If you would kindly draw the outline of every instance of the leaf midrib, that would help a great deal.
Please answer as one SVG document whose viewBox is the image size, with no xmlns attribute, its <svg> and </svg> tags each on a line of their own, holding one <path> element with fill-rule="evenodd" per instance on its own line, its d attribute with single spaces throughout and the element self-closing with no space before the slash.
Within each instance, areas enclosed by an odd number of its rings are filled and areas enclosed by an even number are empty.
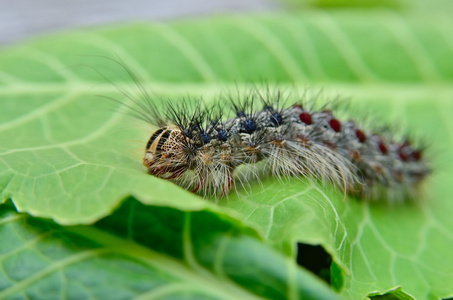
<svg viewBox="0 0 453 300">
<path fill-rule="evenodd" d="M 60 260 L 54 262 L 49 266 L 43 270 L 37 272 L 23 280 L 0 292 L 0 299 L 4 299 L 20 291 L 66 266 L 73 264 L 98 255 L 112 253 L 122 254 L 139 261 L 145 264 L 170 273 L 173 277 L 177 278 L 192 290 L 198 289 L 213 295 L 221 299 L 262 299 L 242 288 L 226 278 L 222 281 L 218 280 L 216 275 L 203 268 L 203 272 L 197 272 L 173 258 L 167 256 L 156 252 L 137 243 L 132 240 L 124 239 L 91 226 L 69 226 L 62 229 L 67 233 L 72 233 L 100 244 L 103 248 L 92 249 L 86 250 Z M 11 223 L 19 218 L 8 218 L 7 221 Z"/>
<path fill-rule="evenodd" d="M 346 90 L 358 90 L 375 94 L 375 92 L 379 94 L 385 95 L 397 93 L 403 93 L 414 94 L 422 91 L 426 92 L 441 91 L 453 91 L 453 88 L 450 82 L 378 82 L 370 84 L 366 84 L 361 82 L 346 82 L 342 83 L 334 82 L 308 82 L 283 83 L 278 83 L 279 88 L 284 91 L 313 89 Z M 118 88 L 124 89 L 132 94 L 140 93 L 136 83 L 121 83 L 113 85 L 106 83 L 85 82 L 69 83 L 33 83 L 27 82 L 8 86 L 0 86 L 0 95 L 18 95 L 41 94 L 66 93 L 78 91 L 82 95 L 88 94 L 101 96 L 105 93 L 113 93 L 122 94 Z M 199 83 L 195 82 L 189 83 L 152 81 L 154 82 L 142 82 L 141 86 L 152 95 L 160 93 L 167 94 L 179 94 L 187 96 L 187 93 L 214 95 L 218 95 L 226 91 L 232 91 L 258 88 L 265 90 L 268 86 L 272 87 L 278 85 L 272 82 L 265 84 L 246 84 L 228 82 L 208 83 Z"/>
<path fill-rule="evenodd" d="M 203 272 L 199 272 L 186 266 L 177 260 L 166 255 L 161 254 L 139 244 L 129 239 L 124 239 L 91 226 L 70 226 L 65 228 L 67 231 L 97 242 L 105 247 L 105 250 L 114 253 L 119 253 L 138 260 L 150 266 L 166 271 L 176 278 L 180 278 L 182 282 L 187 282 L 187 285 L 199 286 L 200 290 L 206 291 L 220 298 L 234 299 L 262 299 L 232 282 L 232 281 L 225 279 L 221 281 L 217 279 L 217 276 L 208 270 L 203 268 Z"/>
</svg>

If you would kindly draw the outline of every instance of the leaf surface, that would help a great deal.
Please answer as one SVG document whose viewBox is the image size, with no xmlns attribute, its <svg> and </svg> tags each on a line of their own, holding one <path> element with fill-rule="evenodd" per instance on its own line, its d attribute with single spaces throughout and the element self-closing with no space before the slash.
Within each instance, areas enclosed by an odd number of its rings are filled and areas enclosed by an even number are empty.
<svg viewBox="0 0 453 300">
<path fill-rule="evenodd" d="M 261 299 L 265 298 L 280 299 L 335 299 L 340 298 L 323 283 L 313 275 L 296 266 L 292 261 L 258 241 L 252 232 L 247 233 L 230 218 L 206 211 L 186 212 L 166 207 L 145 206 L 130 197 L 116 212 L 93 225 L 61 227 L 53 222 L 16 213 L 7 206 L 0 207 L 0 233 L 4 242 L 0 247 L 0 299 L 25 299 L 29 298 L 54 299 L 183 299 Z"/>
<path fill-rule="evenodd" d="M 51 218 L 62 224 L 89 224 L 108 216 L 126 196 L 132 195 L 143 203 L 187 212 L 205 210 L 212 214 L 226 214 L 253 228 L 271 245 L 285 254 L 295 257 L 295 241 L 322 245 L 332 256 L 344 278 L 341 294 L 346 298 L 357 299 L 376 291 L 383 293 L 398 286 L 417 299 L 446 297 L 453 295 L 453 254 L 449 249 L 453 244 L 453 226 L 450 175 L 453 170 L 451 105 L 453 69 L 451 32 L 453 23 L 448 16 L 441 14 L 397 13 L 385 10 L 343 10 L 329 12 L 313 11 L 298 15 L 215 18 L 168 24 L 137 24 L 97 30 L 86 30 L 40 39 L 0 53 L 0 183 L 2 202 L 11 198 L 18 211 L 36 216 Z M 143 148 L 152 130 L 117 112 L 119 104 L 101 98 L 97 95 L 128 101 L 117 89 L 123 89 L 132 95 L 140 95 L 136 85 L 120 65 L 104 57 L 120 60 L 140 77 L 144 87 L 152 93 L 178 98 L 187 94 L 203 96 L 209 102 L 224 89 L 245 88 L 263 80 L 303 90 L 307 85 L 354 98 L 353 105 L 367 107 L 376 120 L 384 123 L 393 120 L 427 136 L 430 146 L 426 153 L 435 170 L 426 184 L 424 200 L 420 202 L 391 205 L 346 199 L 337 191 L 311 182 L 292 180 L 286 184 L 274 179 L 262 179 L 263 184 L 253 183 L 251 188 L 222 200 L 216 205 L 167 182 L 145 174 L 141 162 Z"/>
</svg>

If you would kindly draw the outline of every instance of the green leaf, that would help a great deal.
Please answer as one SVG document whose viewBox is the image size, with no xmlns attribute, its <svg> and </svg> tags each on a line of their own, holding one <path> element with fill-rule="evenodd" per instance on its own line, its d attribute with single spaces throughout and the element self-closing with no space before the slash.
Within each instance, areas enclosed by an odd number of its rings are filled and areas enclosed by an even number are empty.
<svg viewBox="0 0 453 300">
<path fill-rule="evenodd" d="M 71 226 L 63 227 L 53 222 L 20 214 L 5 206 L 0 207 L 0 232 L 3 242 L 0 247 L 0 299 L 80 299 L 84 298 L 99 299 L 184 299 L 335 299 L 339 298 L 328 287 L 313 275 L 297 267 L 295 262 L 268 248 L 254 236 L 253 232 L 247 233 L 231 218 L 206 211 L 194 212 L 184 212 L 166 207 L 146 206 L 130 198 L 115 213 L 91 226 Z"/>
<path fill-rule="evenodd" d="M 84 30 L 41 39 L 4 51 L 0 55 L 0 177 L 1 201 L 11 199 L 18 210 L 35 216 L 51 218 L 61 224 L 90 224 L 110 214 L 126 196 L 132 195 L 143 203 L 186 212 L 197 211 L 229 216 L 254 229 L 272 246 L 290 257 L 295 257 L 295 241 L 322 245 L 332 256 L 338 268 L 332 274 L 335 284 L 345 298 L 364 298 L 372 292 L 383 293 L 398 286 L 418 299 L 446 297 L 453 295 L 453 254 L 448 247 L 453 243 L 451 187 L 449 174 L 453 173 L 451 104 L 453 71 L 451 31 L 453 23 L 447 14 L 400 14 L 385 10 L 345 10 L 331 12 L 313 11 L 298 15 L 213 18 L 168 24 L 137 24 L 97 30 Z M 251 188 L 222 200 L 216 205 L 167 182 L 145 174 L 141 162 L 143 148 L 153 129 L 145 128 L 117 111 L 118 103 L 95 96 L 99 94 L 128 102 L 117 87 L 139 96 L 136 84 L 119 65 L 100 56 L 119 59 L 140 77 L 145 88 L 154 93 L 176 98 L 189 94 L 202 96 L 209 102 L 224 89 L 247 88 L 264 79 L 285 88 L 293 87 L 302 90 L 308 86 L 353 97 L 353 105 L 366 106 L 379 122 L 396 121 L 429 137 L 428 160 L 432 161 L 434 172 L 426 184 L 424 199 L 418 203 L 388 205 L 384 203 L 367 203 L 348 198 L 329 187 L 321 187 L 316 183 L 294 180 L 284 183 L 274 179 L 263 179 L 263 185 L 253 184 Z M 114 85 L 89 67 L 100 70 Z M 245 251 L 242 258 L 251 256 Z"/>
<path fill-rule="evenodd" d="M 403 292 L 401 287 L 399 287 L 384 293 L 372 293 L 369 295 L 370 299 L 375 300 L 414 300 L 414 298 L 406 293 Z"/>
</svg>

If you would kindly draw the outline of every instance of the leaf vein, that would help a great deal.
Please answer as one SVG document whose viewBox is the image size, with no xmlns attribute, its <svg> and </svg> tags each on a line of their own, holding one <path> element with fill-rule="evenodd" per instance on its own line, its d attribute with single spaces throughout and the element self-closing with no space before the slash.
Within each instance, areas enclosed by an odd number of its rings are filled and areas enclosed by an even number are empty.
<svg viewBox="0 0 453 300">
<path fill-rule="evenodd" d="M 407 53 L 414 63 L 418 70 L 420 77 L 427 81 L 437 82 L 442 81 L 442 77 L 441 77 L 429 55 L 414 35 L 413 31 L 410 28 L 405 19 L 393 12 L 387 11 L 386 13 L 390 22 L 385 22 L 384 24 L 388 29 L 389 32 L 395 36 L 395 39 Z"/>
<path fill-rule="evenodd" d="M 314 77 L 319 80 L 328 80 L 329 78 L 322 65 L 321 60 L 315 49 L 312 45 L 313 43 L 307 32 L 304 27 L 304 23 L 297 23 L 297 34 L 295 30 L 296 26 L 289 26 L 285 23 L 288 31 L 290 31 L 297 45 L 299 46 L 301 55 L 305 57 L 305 61 L 309 69 L 314 73 Z"/>
<path fill-rule="evenodd" d="M 266 47 L 269 52 L 276 58 L 285 69 L 289 76 L 294 80 L 306 80 L 307 78 L 306 74 L 301 70 L 297 61 L 292 54 L 290 54 L 277 37 L 272 32 L 265 28 L 255 20 L 241 18 L 236 20 L 232 24 L 239 27 L 242 31 L 246 32 Z"/>
<path fill-rule="evenodd" d="M 139 78 L 145 81 L 150 81 L 154 80 L 150 73 L 146 71 L 138 61 L 127 51 L 119 44 L 105 37 L 100 35 L 100 33 L 88 32 L 84 32 L 84 36 L 89 36 L 89 42 L 94 44 L 99 47 L 105 49 L 109 53 L 113 53 L 120 59 L 119 64 L 123 63 L 130 69 L 134 70 L 134 73 L 137 73 Z M 114 59 L 107 57 L 103 57 L 106 59 Z"/>
<path fill-rule="evenodd" d="M 75 100 L 78 95 L 79 97 L 79 92 L 73 92 L 69 92 L 45 104 L 40 107 L 33 110 L 13 120 L 0 124 L 0 131 L 10 130 L 10 129 L 34 120 L 40 117 L 49 113 L 50 112 L 60 108 L 69 103 Z"/>
<path fill-rule="evenodd" d="M 49 67 L 57 74 L 69 82 L 78 82 L 79 78 L 74 73 L 69 71 L 70 69 L 59 60 L 54 57 L 35 48 L 20 48 L 24 52 L 24 56 L 28 58 L 28 59 L 32 59 Z"/>
<path fill-rule="evenodd" d="M 335 22 L 331 15 L 318 11 L 317 23 L 320 29 L 322 29 L 324 33 L 332 42 L 337 48 L 337 49 L 342 56 L 345 61 L 357 77 L 365 81 L 374 82 L 379 81 L 379 79 L 373 71 L 365 62 L 358 51 L 354 47 L 352 42 L 347 36 L 344 31 L 337 22 Z"/>
<path fill-rule="evenodd" d="M 30 276 L 18 282 L 14 285 L 1 291 L 0 292 L 0 299 L 4 299 L 9 296 L 13 295 L 14 293 L 19 292 L 24 290 L 28 287 L 57 271 L 62 269 L 67 266 L 84 260 L 104 252 L 106 252 L 106 249 L 97 249 L 93 250 L 86 250 L 70 256 L 66 258 L 56 261 L 46 268 L 42 270 L 37 272 Z"/>
<path fill-rule="evenodd" d="M 201 54 L 199 50 L 194 47 L 192 43 L 191 43 L 175 30 L 171 27 L 162 23 L 159 23 L 158 30 L 154 32 L 157 33 L 178 49 L 192 64 L 199 72 L 206 82 L 214 82 L 218 79 L 214 71 L 210 65 L 206 61 Z"/>
</svg>

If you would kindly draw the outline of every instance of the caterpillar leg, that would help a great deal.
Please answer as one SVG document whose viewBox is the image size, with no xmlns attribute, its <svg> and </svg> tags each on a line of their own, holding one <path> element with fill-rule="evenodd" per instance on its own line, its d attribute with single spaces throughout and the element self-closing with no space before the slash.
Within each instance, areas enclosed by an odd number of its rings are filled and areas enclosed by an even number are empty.
<svg viewBox="0 0 453 300">
<path fill-rule="evenodd" d="M 204 179 L 201 177 L 199 177 L 199 180 L 196 186 L 192 191 L 194 193 L 196 193 L 201 190 L 204 186 Z"/>
<path fill-rule="evenodd" d="M 168 177 L 165 179 L 176 179 L 181 177 L 187 170 L 188 169 L 184 166 L 185 167 L 180 167 L 175 169 L 172 174 Z"/>
<path fill-rule="evenodd" d="M 227 195 L 230 190 L 234 180 L 231 172 L 228 172 L 226 182 L 225 182 L 221 196 L 222 197 L 226 195 Z"/>
</svg>

